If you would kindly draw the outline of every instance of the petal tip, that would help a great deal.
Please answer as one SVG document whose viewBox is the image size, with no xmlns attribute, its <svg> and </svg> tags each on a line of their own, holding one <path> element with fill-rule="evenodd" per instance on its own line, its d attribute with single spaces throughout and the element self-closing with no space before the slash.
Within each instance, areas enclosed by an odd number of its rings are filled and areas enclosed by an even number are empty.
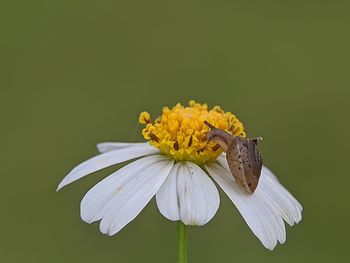
<svg viewBox="0 0 350 263">
<path fill-rule="evenodd" d="M 262 243 L 264 247 L 270 251 L 273 251 L 277 245 L 278 241 L 277 243 L 277 239 L 276 242 Z"/>
<path fill-rule="evenodd" d="M 301 222 L 302 218 L 302 217 L 295 219 L 295 223 L 297 224 Z"/>
<path fill-rule="evenodd" d="M 64 185 L 61 181 L 61 184 L 60 182 L 56 189 L 56 193 L 57 192 L 63 188 L 64 186 Z"/>
</svg>

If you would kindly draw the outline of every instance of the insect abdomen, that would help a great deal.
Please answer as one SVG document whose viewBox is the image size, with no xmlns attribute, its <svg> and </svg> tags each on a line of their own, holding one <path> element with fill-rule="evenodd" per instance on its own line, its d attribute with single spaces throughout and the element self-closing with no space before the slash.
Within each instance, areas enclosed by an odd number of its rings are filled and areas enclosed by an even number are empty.
<svg viewBox="0 0 350 263">
<path fill-rule="evenodd" d="M 255 146 L 255 143 L 250 140 L 239 137 L 235 137 L 228 149 L 226 157 L 231 172 L 235 179 L 237 184 L 246 192 L 250 194 L 254 192 L 257 187 L 260 175 L 261 169 L 261 162 L 257 160 L 259 154 Z"/>
</svg>

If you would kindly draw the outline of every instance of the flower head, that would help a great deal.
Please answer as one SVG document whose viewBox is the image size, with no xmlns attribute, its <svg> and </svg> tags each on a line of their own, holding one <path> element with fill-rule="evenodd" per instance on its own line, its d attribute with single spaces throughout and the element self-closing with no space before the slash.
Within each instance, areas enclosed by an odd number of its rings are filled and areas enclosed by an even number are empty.
<svg viewBox="0 0 350 263">
<path fill-rule="evenodd" d="M 239 136 L 246 137 L 244 130 L 243 125 L 232 113 L 223 111 L 219 106 L 215 106 L 213 109 L 209 110 L 207 104 L 199 104 L 192 100 L 189 103 L 189 107 L 184 107 L 179 103 L 171 109 L 164 107 L 162 116 L 158 117 L 153 123 L 148 112 L 141 112 L 139 122 L 146 125 L 142 132 L 145 139 L 149 140 L 150 144 L 158 148 L 161 152 L 178 161 L 190 161 L 199 164 L 203 164 L 207 162 L 216 160 L 218 156 L 222 153 L 222 149 L 214 142 L 208 142 L 206 135 L 208 131 L 208 127 L 203 122 L 208 121 L 216 127 L 226 131 L 235 136 Z"/>
<path fill-rule="evenodd" d="M 230 171 L 221 148 L 214 142 L 207 142 L 206 135 L 209 129 L 203 122 L 207 121 L 219 128 L 235 136 L 246 137 L 242 123 L 231 112 L 224 112 L 218 105 L 209 111 L 207 104 L 201 104 L 191 101 L 188 107 L 178 104 L 171 109 L 164 107 L 162 116 L 152 121 L 149 112 L 140 113 L 139 122 L 146 125 L 142 132 L 145 139 L 149 141 L 145 143 L 102 143 L 97 145 L 101 154 L 82 163 L 73 169 L 59 184 L 58 190 L 68 184 L 96 171 L 115 164 L 134 159 L 138 159 L 125 166 L 104 179 L 87 192 L 81 203 L 81 218 L 89 223 L 101 220 L 100 225 L 101 232 L 110 235 L 114 235 L 135 218 L 155 195 L 158 209 L 167 219 L 175 221 L 180 220 L 187 225 L 204 225 L 215 215 L 220 203 L 218 191 L 213 181 L 217 183 L 228 196 L 241 214 L 249 227 L 267 249 L 273 249 L 277 243 L 284 243 L 286 236 L 284 220 L 291 226 L 301 220 L 302 207 L 299 203 L 278 181 L 271 171 L 264 167 L 262 169 L 259 184 L 254 194 L 248 194 L 240 189 Z"/>
</svg>

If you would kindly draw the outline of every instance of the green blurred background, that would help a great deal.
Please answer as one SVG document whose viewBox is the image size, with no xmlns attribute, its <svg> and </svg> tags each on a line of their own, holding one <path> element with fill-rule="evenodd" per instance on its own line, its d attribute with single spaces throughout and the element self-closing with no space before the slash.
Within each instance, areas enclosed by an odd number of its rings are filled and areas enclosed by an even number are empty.
<svg viewBox="0 0 350 263">
<path fill-rule="evenodd" d="M 116 168 L 108 169 L 85 178 L 56 194 L 56 185 L 73 166 L 97 153 L 94 144 L 104 141 L 130 141 L 136 128 L 139 111 L 149 110 L 155 118 L 164 104 L 171 106 L 178 102 L 186 103 L 191 99 L 222 107 L 235 113 L 244 122 L 250 136 L 264 136 L 261 150 L 266 164 L 275 171 L 284 185 L 300 200 L 304 207 L 303 222 L 292 228 L 287 227 L 287 243 L 271 252 L 263 248 L 225 195 L 221 193 L 221 206 L 216 216 L 205 227 L 190 227 L 189 232 L 189 262 L 344 262 L 348 258 L 349 234 L 349 176 L 348 172 L 349 118 L 350 5 L 348 1 L 230 1 L 226 0 L 210 1 L 84 1 L 80 0 L 48 1 L 13 1 L 0 2 L 0 52 L 1 184 L 0 199 L 1 211 L 0 262 L 176 262 L 176 223 L 167 220 L 160 215 L 153 200 L 137 218 L 114 237 L 103 236 L 98 230 L 98 224 L 89 225 L 81 221 L 79 215 L 80 200 L 86 191 Z M 134 140 L 142 141 L 139 127 Z"/>
</svg>

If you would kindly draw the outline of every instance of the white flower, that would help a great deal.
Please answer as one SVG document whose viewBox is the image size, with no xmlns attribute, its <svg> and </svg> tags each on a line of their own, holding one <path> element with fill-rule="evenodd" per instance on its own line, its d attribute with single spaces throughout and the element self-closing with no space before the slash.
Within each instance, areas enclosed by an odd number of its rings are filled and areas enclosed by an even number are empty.
<svg viewBox="0 0 350 263">
<path fill-rule="evenodd" d="M 105 178 L 86 193 L 81 202 L 81 217 L 85 222 L 90 223 L 101 220 L 100 225 L 100 232 L 110 235 L 114 235 L 135 218 L 156 194 L 156 202 L 160 212 L 168 219 L 174 221 L 180 220 L 187 225 L 204 225 L 212 219 L 219 207 L 220 200 L 217 188 L 212 179 L 218 184 L 231 200 L 243 217 L 247 224 L 266 248 L 272 250 L 278 242 L 282 244 L 286 239 L 285 221 L 291 226 L 301 220 L 302 206 L 278 181 L 271 171 L 263 167 L 258 187 L 253 194 L 244 193 L 235 182 L 233 177 L 229 171 L 224 153 L 214 160 L 207 161 L 199 165 L 191 161 L 175 161 L 173 157 L 166 154 L 148 143 L 104 143 L 98 144 L 98 150 L 102 153 L 76 166 L 60 183 L 57 190 L 89 174 L 107 167 L 130 160 L 137 159 Z"/>
</svg>

